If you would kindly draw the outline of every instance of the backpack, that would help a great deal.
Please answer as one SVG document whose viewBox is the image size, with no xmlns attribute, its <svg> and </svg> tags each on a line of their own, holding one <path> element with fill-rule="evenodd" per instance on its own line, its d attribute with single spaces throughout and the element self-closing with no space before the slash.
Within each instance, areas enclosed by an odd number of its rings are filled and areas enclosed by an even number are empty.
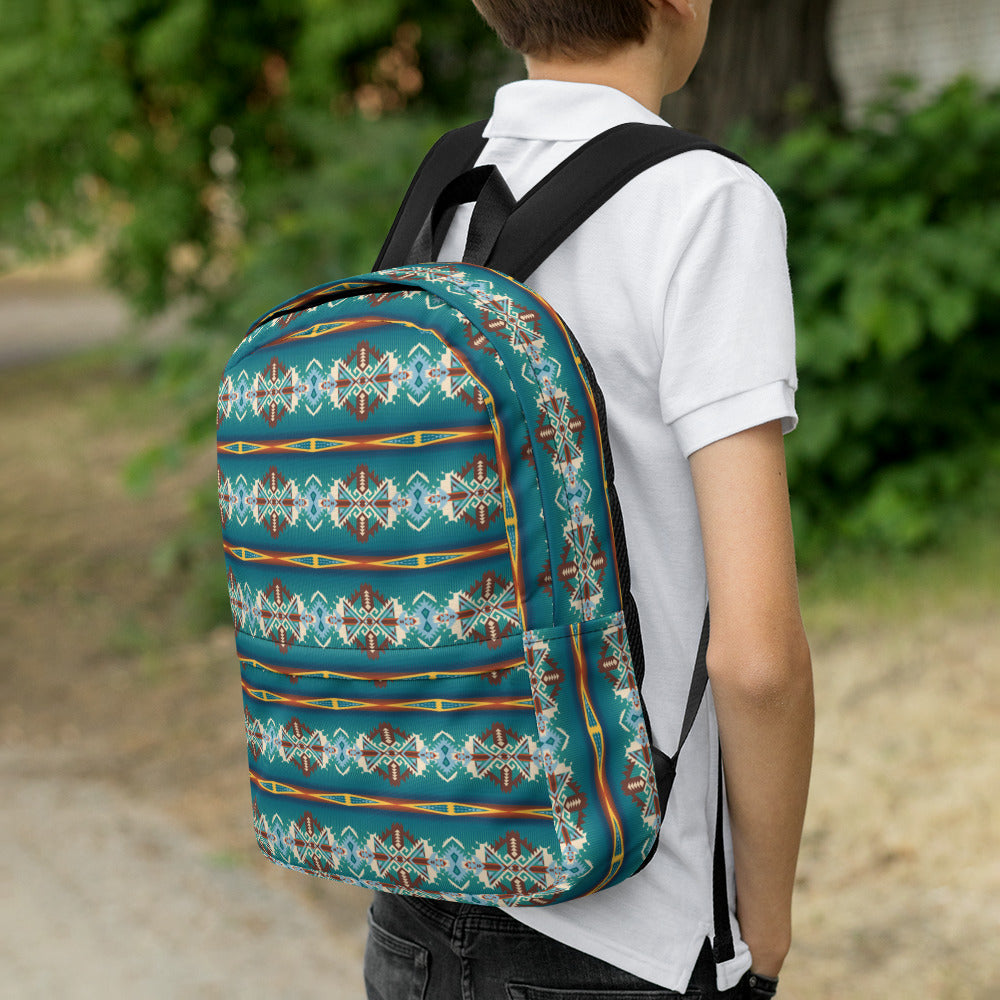
<svg viewBox="0 0 1000 1000">
<path fill-rule="evenodd" d="M 631 876 L 652 857 L 675 766 L 706 689 L 707 611 L 677 751 L 670 756 L 653 746 L 642 696 L 643 655 L 601 393 L 590 364 L 557 312 L 521 284 L 559 243 L 629 179 L 656 162 L 689 149 L 717 147 L 671 128 L 623 125 L 591 140 L 516 204 L 495 166 L 470 168 L 483 146 L 481 122 L 440 139 L 416 175 L 372 272 L 323 285 L 289 300 L 255 322 L 226 365 L 218 398 L 218 490 L 228 581 L 242 681 L 255 833 L 262 852 L 279 865 L 377 890 L 502 906 L 551 904 L 597 891 Z M 435 263 L 454 207 L 476 201 L 463 263 Z"/>
</svg>

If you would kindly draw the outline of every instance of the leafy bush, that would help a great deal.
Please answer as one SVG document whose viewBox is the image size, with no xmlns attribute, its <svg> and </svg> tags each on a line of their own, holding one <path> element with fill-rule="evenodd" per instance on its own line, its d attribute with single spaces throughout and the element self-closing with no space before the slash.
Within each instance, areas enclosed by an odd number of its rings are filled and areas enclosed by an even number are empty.
<svg viewBox="0 0 1000 1000">
<path fill-rule="evenodd" d="M 188 441 L 169 443 L 134 469 L 140 479 L 174 450 L 209 439 L 217 374 L 241 330 L 260 312 L 300 288 L 369 266 L 413 166 L 434 137 L 455 121 L 486 113 L 493 84 L 512 70 L 467 0 L 365 0 L 267 0 L 244 6 L 221 0 L 67 0 L 43 6 L 0 0 L 1 129 L 0 252 L 44 250 L 78 233 L 98 234 L 110 245 L 115 284 L 150 312 L 181 296 L 194 297 L 202 306 L 201 323 L 147 363 L 193 413 Z M 1000 314 L 1000 100 L 965 80 L 914 112 L 900 93 L 873 108 L 866 123 L 847 132 L 817 121 L 747 155 L 776 190 L 786 210 L 800 340 L 800 429 L 787 440 L 800 557 L 808 564 L 841 539 L 867 547 L 912 548 L 943 538 L 963 512 L 997 508 L 1000 491 L 1000 354 L 994 341 Z M 209 532 L 200 526 L 177 560 L 197 563 Z M 212 500 L 207 491 L 200 505 L 209 526 Z"/>
<path fill-rule="evenodd" d="M 243 293 L 241 279 L 270 239 L 272 264 L 289 248 L 293 264 L 310 230 L 319 243 L 319 258 L 348 237 L 322 236 L 315 208 L 330 234 L 369 230 L 355 216 L 366 213 L 376 232 L 385 220 L 388 192 L 397 190 L 401 172 L 389 158 L 404 142 L 407 155 L 395 162 L 410 163 L 427 138 L 427 123 L 486 110 L 494 81 L 507 62 L 468 0 L 444 0 L 431 6 L 412 0 L 267 0 L 242 5 L 225 0 L 66 0 L 50 5 L 0 0 L 0 132 L 0 176 L 0 252 L 6 257 L 61 248 L 76 236 L 100 234 L 111 252 L 113 282 L 141 309 L 154 312 L 179 295 L 195 295 L 213 304 Z M 406 107 L 406 120 L 373 134 L 369 120 Z M 355 197 L 359 184 L 372 191 L 371 199 Z M 334 226 L 328 214 L 333 204 L 341 206 Z M 334 202 L 353 185 L 355 196 Z M 366 261 L 371 241 L 359 247 Z"/>
<path fill-rule="evenodd" d="M 58 251 L 82 239 L 98 239 L 108 251 L 111 281 L 140 313 L 153 313 L 181 299 L 195 305 L 191 326 L 130 361 L 191 416 L 186 434 L 136 458 L 127 474 L 138 487 L 149 483 L 157 468 L 195 447 L 206 447 L 214 431 L 214 398 L 223 364 L 245 328 L 263 310 L 310 284 L 369 268 L 416 162 L 448 125 L 487 113 L 496 80 L 510 73 L 512 64 L 468 0 L 262 0 L 244 5 L 222 0 L 69 0 L 43 5 L 0 0 L 0 133 L 0 268 L 33 253 Z M 218 559 L 217 499 L 209 487 L 194 496 L 190 530 L 166 543 L 157 560 L 161 569 L 188 574 L 184 583 L 205 618 L 221 618 L 226 599 Z"/>
<path fill-rule="evenodd" d="M 932 104 L 907 112 L 903 88 L 871 109 L 864 124 L 847 133 L 817 122 L 787 135 L 773 147 L 754 149 L 749 158 L 777 192 L 786 212 L 799 338 L 801 428 L 788 439 L 789 471 L 800 556 L 807 565 L 837 540 L 892 549 L 912 548 L 945 538 L 954 521 L 965 512 L 997 507 L 1000 497 L 1000 179 L 1000 93 L 987 93 L 966 79 L 951 86 Z"/>
</svg>

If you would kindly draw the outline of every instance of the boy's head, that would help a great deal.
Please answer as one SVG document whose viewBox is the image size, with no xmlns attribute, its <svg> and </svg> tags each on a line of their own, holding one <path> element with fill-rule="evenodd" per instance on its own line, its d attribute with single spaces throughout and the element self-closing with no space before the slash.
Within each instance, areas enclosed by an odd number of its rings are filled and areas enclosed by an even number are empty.
<svg viewBox="0 0 1000 1000">
<path fill-rule="evenodd" d="M 527 56 L 542 58 L 562 57 L 599 58 L 627 44 L 645 42 L 649 29 L 650 7 L 647 0 L 472 0 L 481 15 L 505 45 Z"/>
</svg>

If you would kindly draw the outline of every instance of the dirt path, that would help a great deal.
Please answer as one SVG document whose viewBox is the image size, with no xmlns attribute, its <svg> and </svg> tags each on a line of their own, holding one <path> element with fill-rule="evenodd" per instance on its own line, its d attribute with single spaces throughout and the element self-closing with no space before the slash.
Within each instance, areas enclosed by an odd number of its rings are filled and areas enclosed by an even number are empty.
<svg viewBox="0 0 1000 1000">
<path fill-rule="evenodd" d="M 214 460 L 208 450 L 160 477 L 153 492 L 139 496 L 123 488 L 121 464 L 145 445 L 162 440 L 179 421 L 165 401 L 117 363 L 78 358 L 0 369 L 0 463 L 5 483 L 0 522 L 0 810 L 0 996 L 7 998 L 304 997 L 359 1000 L 366 894 L 287 872 L 264 863 L 251 837 L 238 680 L 228 628 L 197 633 L 183 626 L 188 583 L 182 575 L 158 572 L 165 545 L 185 523 L 193 484 L 214 481 Z M 800 871 L 795 948 L 783 980 L 782 1000 L 984 1000 L 995 997 L 1000 973 L 1000 878 L 997 720 L 1000 716 L 1000 586 L 965 602 L 861 624 L 847 606 L 834 628 L 826 621 L 814 647 L 819 713 L 814 781 Z"/>
<path fill-rule="evenodd" d="M 264 861 L 251 838 L 239 692 L 227 628 L 202 636 L 186 631 L 177 574 L 157 575 L 155 553 L 182 527 L 192 486 L 213 473 L 208 453 L 161 477 L 151 494 L 132 494 L 123 485 L 122 464 L 179 422 L 158 397 L 142 402 L 141 380 L 118 364 L 74 352 L 120 335 L 126 315 L 116 299 L 74 283 L 29 277 L 0 283 L 0 461 L 4 474 L 4 513 L 0 523 L 0 813 L 0 998 L 113 998 L 331 997 L 335 1000 L 360 1000 L 367 894 L 282 872 Z"/>
<path fill-rule="evenodd" d="M 309 994 L 349 1000 L 364 998 L 357 974 L 364 943 L 364 921 L 348 931 L 312 901 L 267 882 L 258 873 L 226 859 L 168 815 L 136 801 L 108 781 L 80 778 L 67 754 L 37 754 L 9 748 L 0 751 L 0 770 L 4 775 L 4 820 L 0 837 L 0 883 L 6 887 L 0 926 L 1 995 L 13 998 L 162 998 L 299 997 Z"/>
<path fill-rule="evenodd" d="M 99 257 L 92 251 L 84 249 L 57 265 L 45 264 L 23 268 L 14 273 L 0 276 L 0 369 L 65 355 L 69 351 L 82 350 L 120 338 L 128 328 L 128 311 L 120 296 L 98 285 L 95 280 L 100 266 Z"/>
</svg>

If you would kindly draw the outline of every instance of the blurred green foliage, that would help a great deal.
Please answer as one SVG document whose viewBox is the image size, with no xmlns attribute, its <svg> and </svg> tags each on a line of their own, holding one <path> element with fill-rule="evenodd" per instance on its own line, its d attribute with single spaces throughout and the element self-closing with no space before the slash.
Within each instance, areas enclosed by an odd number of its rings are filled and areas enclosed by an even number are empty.
<svg viewBox="0 0 1000 1000">
<path fill-rule="evenodd" d="M 240 322 L 301 284 L 367 265 L 416 157 L 451 121 L 488 112 L 494 82 L 513 66 L 467 0 L 363 0 L 258 0 L 250 4 L 220 0 L 0 0 L 0 177 L 0 251 L 54 250 L 80 235 L 99 235 L 109 248 L 113 282 L 142 310 L 154 312 L 179 295 L 196 295 L 214 307 L 239 301 Z"/>
<path fill-rule="evenodd" d="M 174 303 L 185 302 L 194 320 L 151 353 L 129 358 L 171 410 L 191 414 L 186 433 L 136 458 L 127 475 L 138 488 L 148 485 L 158 468 L 209 442 L 214 432 L 214 396 L 225 359 L 255 316 L 304 287 L 370 267 L 418 159 L 445 128 L 488 114 L 497 81 L 520 75 L 520 62 L 499 46 L 468 0 L 254 0 L 37 0 L 0 0 L 0 252 L 0 268 L 30 256 L 58 252 L 83 239 L 97 239 L 107 251 L 109 278 L 140 313 L 153 314 Z M 204 624 L 228 615 L 218 543 L 217 504 L 212 483 L 193 497 L 188 530 L 164 542 L 153 567 L 165 573 L 184 573 L 195 616 Z"/>
<path fill-rule="evenodd" d="M 907 111 L 908 89 L 902 84 L 869 110 L 864 123 L 846 133 L 817 121 L 748 156 L 776 191 L 786 212 L 798 331 L 800 430 L 787 439 L 789 472 L 801 560 L 814 563 L 832 545 L 844 542 L 889 550 L 910 549 L 947 538 L 957 520 L 1000 507 L 1000 155 L 1000 92 L 988 93 L 967 79 L 950 86 L 931 104 Z"/>
<path fill-rule="evenodd" d="M 212 438 L 215 387 L 225 359 L 252 318 L 300 289 L 368 268 L 419 156 L 446 127 L 487 113 L 495 83 L 519 74 L 518 62 L 497 45 L 468 0 L 364 0 L 260 0 L 252 5 L 225 0 L 0 0 L 0 176 L 0 254 L 47 252 L 80 238 L 98 238 L 108 249 L 112 279 L 141 311 L 153 312 L 178 299 L 196 303 L 196 322 L 146 362 L 174 403 L 192 413 L 188 434 L 139 459 L 131 471 L 137 483 L 147 479 L 156 465 Z M 799 554 L 807 565 L 844 541 L 869 549 L 904 550 L 946 538 L 955 520 L 1000 503 L 1000 267 L 1000 97 L 965 80 L 919 110 L 908 111 L 905 91 L 895 92 L 849 130 L 817 120 L 770 144 L 741 143 L 747 158 L 774 187 L 786 210 L 798 323 L 801 427 L 787 442 Z M 225 606 L 216 559 L 204 574 L 205 553 L 219 552 L 211 485 L 195 498 L 190 533 L 161 552 L 162 563 L 191 568 L 196 605 L 221 616 Z"/>
</svg>

